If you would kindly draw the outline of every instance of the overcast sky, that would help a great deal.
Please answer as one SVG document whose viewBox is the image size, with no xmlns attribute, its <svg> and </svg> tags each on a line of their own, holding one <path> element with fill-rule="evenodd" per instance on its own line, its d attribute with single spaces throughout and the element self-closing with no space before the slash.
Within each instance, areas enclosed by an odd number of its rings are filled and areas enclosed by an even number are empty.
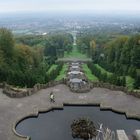
<svg viewBox="0 0 140 140">
<path fill-rule="evenodd" d="M 93 11 L 97 11 L 95 10 L 102 11 L 127 11 L 140 12 L 140 0 L 0 0 L 0 12 L 10 12 L 27 11 L 66 11 L 87 11 L 85 10 Z"/>
</svg>

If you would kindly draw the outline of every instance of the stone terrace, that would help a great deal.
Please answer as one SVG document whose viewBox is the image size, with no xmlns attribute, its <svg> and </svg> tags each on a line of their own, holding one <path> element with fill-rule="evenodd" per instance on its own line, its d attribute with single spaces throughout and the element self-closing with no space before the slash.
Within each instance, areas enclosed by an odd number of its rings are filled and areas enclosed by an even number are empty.
<svg viewBox="0 0 140 140">
<path fill-rule="evenodd" d="M 28 138 L 24 137 L 20 137 L 15 134 L 13 130 L 15 130 L 13 128 L 19 120 L 27 116 L 32 115 L 37 115 L 39 110 L 40 111 L 47 111 L 54 107 L 57 108 L 62 108 L 64 103 L 65 104 L 82 104 L 80 105 L 89 104 L 96 104 L 100 105 L 101 108 L 106 108 L 111 109 L 115 111 L 121 112 L 125 112 L 128 117 L 136 118 L 140 119 L 140 99 L 137 98 L 130 95 L 128 95 L 120 91 L 112 91 L 108 89 L 102 88 L 93 88 L 90 92 L 86 93 L 78 94 L 71 92 L 67 86 L 62 84 L 47 89 L 43 89 L 31 96 L 26 97 L 22 98 L 10 98 L 6 96 L 6 95 L 2 93 L 2 89 L 0 89 L 0 139 L 3 140 L 24 140 Z M 56 102 L 54 103 L 50 103 L 49 96 L 49 95 L 51 91 L 53 91 L 55 95 Z M 118 136 L 119 140 L 125 140 L 120 138 L 124 138 L 127 140 L 127 136 L 122 132 L 124 131 L 118 131 Z M 136 131 L 136 135 L 138 140 L 139 135 L 139 131 Z"/>
</svg>

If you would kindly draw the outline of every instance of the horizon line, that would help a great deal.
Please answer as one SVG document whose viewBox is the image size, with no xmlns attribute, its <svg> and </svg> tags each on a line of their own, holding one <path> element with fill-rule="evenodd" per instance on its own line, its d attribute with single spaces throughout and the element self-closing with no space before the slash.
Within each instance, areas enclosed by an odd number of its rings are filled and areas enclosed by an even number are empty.
<svg viewBox="0 0 140 140">
<path fill-rule="evenodd" d="M 89 13 L 93 14 L 95 11 L 95 13 L 106 14 L 104 13 L 113 14 L 121 13 L 124 14 L 132 14 L 130 13 L 135 14 L 139 14 L 140 12 L 140 10 L 114 10 L 116 9 L 112 10 L 104 10 L 106 9 L 102 10 L 83 10 L 85 9 L 81 10 L 73 10 L 67 9 L 69 10 L 65 10 L 61 9 L 63 10 L 37 10 L 39 11 L 31 10 L 21 10 L 13 11 L 15 10 L 7 11 L 0 11 L 0 14 L 4 14 L 8 13 L 12 14 L 13 13 L 20 13 L 18 14 L 23 13 L 48 13 L 46 12 L 51 13 L 60 13 L 64 12 L 69 13 L 76 13 L 74 14 L 79 13 Z M 116 12 L 117 13 L 112 13 L 112 12 Z"/>
</svg>

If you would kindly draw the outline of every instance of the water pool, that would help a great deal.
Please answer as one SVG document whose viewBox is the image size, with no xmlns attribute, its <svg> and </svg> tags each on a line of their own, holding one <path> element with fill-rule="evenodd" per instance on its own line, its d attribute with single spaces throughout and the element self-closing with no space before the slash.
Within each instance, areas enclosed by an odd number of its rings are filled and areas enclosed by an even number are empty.
<svg viewBox="0 0 140 140">
<path fill-rule="evenodd" d="M 90 119 L 91 120 L 95 123 L 103 123 L 105 127 L 107 127 L 111 129 L 111 130 L 124 129 L 128 135 L 133 134 L 134 130 L 139 129 L 140 129 L 140 121 L 138 120 L 130 119 L 126 119 L 126 117 L 124 114 L 120 114 L 110 111 L 104 111 L 100 110 L 100 108 L 96 106 L 64 106 L 63 110 L 54 110 L 44 113 L 40 113 L 38 117 L 33 117 L 22 120 L 18 125 L 17 123 L 16 130 L 17 132 L 22 135 L 29 136 L 34 140 L 71 140 L 73 139 L 71 135 L 71 130 L 70 126 L 73 120 L 81 117 L 85 117 Z"/>
</svg>

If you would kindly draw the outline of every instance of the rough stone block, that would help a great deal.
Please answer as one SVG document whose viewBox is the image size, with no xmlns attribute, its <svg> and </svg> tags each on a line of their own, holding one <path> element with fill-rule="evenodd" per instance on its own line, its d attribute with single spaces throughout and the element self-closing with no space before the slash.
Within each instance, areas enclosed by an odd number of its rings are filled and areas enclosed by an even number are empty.
<svg viewBox="0 0 140 140">
<path fill-rule="evenodd" d="M 140 140 L 140 130 L 135 130 L 134 135 L 134 137 L 137 139 L 135 140 Z"/>
<path fill-rule="evenodd" d="M 116 131 L 117 135 L 117 140 L 129 140 L 124 130 L 118 130 Z"/>
</svg>

